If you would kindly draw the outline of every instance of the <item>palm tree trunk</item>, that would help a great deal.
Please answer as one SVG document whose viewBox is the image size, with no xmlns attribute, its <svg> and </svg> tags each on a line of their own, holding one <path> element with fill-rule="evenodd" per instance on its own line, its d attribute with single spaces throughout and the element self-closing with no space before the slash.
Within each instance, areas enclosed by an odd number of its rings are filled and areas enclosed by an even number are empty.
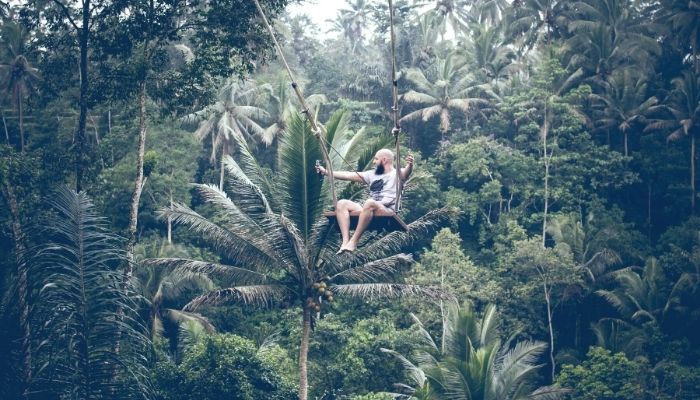
<svg viewBox="0 0 700 400">
<path fill-rule="evenodd" d="M 547 285 L 547 280 L 545 279 L 543 284 L 545 297 L 547 308 L 548 326 L 550 341 L 549 352 L 550 356 L 551 368 L 551 377 L 553 383 L 555 379 L 556 364 L 554 357 L 554 339 L 552 317 L 552 313 L 550 293 L 549 289 Z"/>
<path fill-rule="evenodd" d="M 172 217 L 168 215 L 167 224 L 167 240 L 168 244 L 172 244 Z M 172 211 L 173 207 L 173 201 L 172 190 L 170 190 L 169 193 L 170 208 Z"/>
<path fill-rule="evenodd" d="M 307 400 L 308 394 L 307 364 L 310 333 L 311 317 L 311 309 L 305 305 L 303 308 L 303 318 L 302 333 L 299 357 L 299 400 Z"/>
<path fill-rule="evenodd" d="M 628 133 L 626 132 L 624 132 L 624 153 L 625 157 L 628 157 Z"/>
<path fill-rule="evenodd" d="M 10 140 L 9 133 L 7 126 L 6 119 L 3 112 L 2 116 L 2 120 L 5 134 L 6 138 L 6 141 L 8 145 L 10 144 Z"/>
<path fill-rule="evenodd" d="M 84 0 L 82 7 L 82 25 L 79 32 L 80 60 L 79 66 L 80 70 L 80 110 L 76 140 L 75 169 L 76 167 L 76 190 L 78 193 L 82 190 L 83 166 L 86 151 L 85 147 L 86 143 L 85 135 L 88 103 L 88 90 L 89 86 L 88 75 L 88 46 L 90 27 L 90 17 L 91 7 L 90 0 Z"/>
<path fill-rule="evenodd" d="M 134 184 L 134 189 L 131 203 L 129 225 L 128 229 L 127 260 L 128 264 L 125 273 L 127 281 L 131 276 L 133 271 L 134 253 L 134 249 L 136 242 L 138 211 L 141 196 L 144 184 L 144 173 L 143 169 L 146 137 L 146 109 L 145 105 L 146 99 L 146 83 L 145 79 L 140 83 L 139 92 L 139 138 L 137 155 L 136 178 Z"/>
<path fill-rule="evenodd" d="M 220 175 L 219 186 L 219 190 L 223 190 L 224 178 L 224 166 L 223 157 L 223 153 L 222 151 L 222 156 L 220 160 Z"/>
<path fill-rule="evenodd" d="M 696 169 L 695 168 L 696 139 L 694 133 L 691 133 L 691 214 L 694 215 L 695 213 L 696 196 L 695 173 Z"/>
<path fill-rule="evenodd" d="M 18 293 L 19 323 L 22 334 L 21 352 L 22 356 L 22 372 L 21 370 L 23 398 L 27 398 L 27 389 L 32 376 L 31 372 L 31 332 L 28 320 L 29 309 L 28 304 L 28 286 L 27 265 L 23 262 L 21 258 L 25 251 L 23 232 L 21 224 L 19 209 L 17 198 L 11 183 L 10 183 L 6 176 L 3 180 L 3 193 L 6 198 L 10 212 L 12 229 L 15 242 L 15 259 L 17 267 L 18 285 Z"/>
<path fill-rule="evenodd" d="M 648 197 L 647 201 L 648 211 L 647 219 L 648 235 L 649 244 L 651 244 L 652 240 L 651 236 L 652 224 L 652 207 L 651 209 L 652 201 L 652 186 L 651 179 L 648 183 Z"/>
<path fill-rule="evenodd" d="M 22 100 L 21 91 L 18 87 L 15 90 L 15 95 L 16 105 L 18 113 L 18 121 L 20 136 L 20 149 L 23 154 L 25 151 L 25 142 L 23 122 L 23 113 Z"/>
</svg>

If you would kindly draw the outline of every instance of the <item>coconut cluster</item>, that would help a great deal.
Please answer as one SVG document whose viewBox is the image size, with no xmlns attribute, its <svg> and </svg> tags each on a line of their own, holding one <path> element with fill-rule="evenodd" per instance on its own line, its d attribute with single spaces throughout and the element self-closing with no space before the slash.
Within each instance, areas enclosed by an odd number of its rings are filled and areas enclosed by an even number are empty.
<svg viewBox="0 0 700 400">
<path fill-rule="evenodd" d="M 321 301 L 324 300 L 329 302 L 333 300 L 333 294 L 327 287 L 327 283 L 323 282 L 315 282 L 312 286 L 314 292 L 314 296 L 306 298 L 307 306 L 313 309 L 317 312 L 320 312 L 321 308 Z"/>
</svg>

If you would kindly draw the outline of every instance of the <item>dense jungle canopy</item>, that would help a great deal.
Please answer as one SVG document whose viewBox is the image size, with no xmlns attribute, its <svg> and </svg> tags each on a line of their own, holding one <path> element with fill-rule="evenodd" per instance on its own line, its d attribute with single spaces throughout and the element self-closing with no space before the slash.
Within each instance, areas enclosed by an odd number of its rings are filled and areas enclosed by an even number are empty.
<svg viewBox="0 0 700 400">
<path fill-rule="evenodd" d="M 700 131 L 700 2 L 693 0 L 308 0 L 258 0 L 282 48 L 278 55 L 254 0 L 0 0 L 0 399 L 178 399 L 515 400 L 519 399 L 632 400 L 700 399 L 700 228 L 697 166 Z M 416 164 L 403 192 L 400 215 L 409 230 L 366 232 L 355 252 L 336 254 L 342 237 L 322 213 L 332 207 L 332 188 L 340 199 L 365 200 L 365 186 L 337 179 L 333 188 L 313 167 L 326 153 L 333 170 L 371 170 L 376 151 L 394 146 L 393 72 L 398 90 L 400 163 L 412 154 Z M 306 12 L 332 4 L 339 9 L 332 19 L 318 25 Z M 287 62 L 310 108 L 305 110 L 296 97 L 283 60 Z"/>
</svg>

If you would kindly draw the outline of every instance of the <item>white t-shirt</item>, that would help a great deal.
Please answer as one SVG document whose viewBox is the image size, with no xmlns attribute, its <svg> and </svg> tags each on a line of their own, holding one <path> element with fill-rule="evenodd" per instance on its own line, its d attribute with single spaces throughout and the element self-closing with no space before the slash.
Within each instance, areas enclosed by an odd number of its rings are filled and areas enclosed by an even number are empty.
<svg viewBox="0 0 700 400">
<path fill-rule="evenodd" d="M 385 206 L 390 208 L 394 205 L 396 197 L 396 174 L 397 170 L 393 169 L 391 172 L 380 175 L 376 174 L 374 170 L 370 170 L 362 172 L 360 174 L 369 187 L 369 198 L 381 203 Z"/>
</svg>

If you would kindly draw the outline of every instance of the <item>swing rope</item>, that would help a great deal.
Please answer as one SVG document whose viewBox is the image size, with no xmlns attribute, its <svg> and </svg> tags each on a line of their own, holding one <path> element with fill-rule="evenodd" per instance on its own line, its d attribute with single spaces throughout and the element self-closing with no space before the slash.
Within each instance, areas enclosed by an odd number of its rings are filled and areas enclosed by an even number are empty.
<svg viewBox="0 0 700 400">
<path fill-rule="evenodd" d="M 321 144 L 321 149 L 329 180 L 329 184 L 333 202 L 333 208 L 335 209 L 337 205 L 337 199 L 335 188 L 332 165 L 328 150 L 329 147 L 336 152 L 343 162 L 349 166 L 355 173 L 362 177 L 356 169 L 344 158 L 342 154 L 326 141 L 318 124 L 314 116 L 310 111 L 303 95 L 286 60 L 281 47 L 275 36 L 273 28 L 269 23 L 263 10 L 258 0 L 253 0 L 260 16 L 270 35 L 287 72 L 291 81 L 291 85 L 302 107 L 302 113 L 305 114 L 311 126 L 312 131 L 319 140 Z M 401 175 L 400 150 L 400 137 L 401 129 L 399 123 L 398 92 L 398 84 L 396 76 L 396 61 L 394 24 L 393 22 L 394 12 L 392 0 L 387 0 L 389 1 L 392 66 L 392 92 L 393 104 L 392 109 L 394 126 L 392 130 L 395 142 L 396 174 L 396 198 L 394 206 L 394 212 L 399 213 L 401 197 L 403 186 Z"/>
<path fill-rule="evenodd" d="M 271 37 L 279 55 L 291 80 L 291 85 L 302 107 L 302 111 L 306 116 L 311 126 L 312 131 L 319 140 L 321 144 L 321 150 L 326 166 L 333 203 L 334 209 L 337 204 L 332 165 L 327 148 L 327 144 L 321 130 L 316 122 L 315 117 L 310 111 L 304 97 L 284 56 L 282 49 L 277 40 L 272 27 L 269 23 L 258 0 L 253 0 L 260 15 Z"/>
<path fill-rule="evenodd" d="M 393 104 L 392 108 L 394 125 L 392 132 L 394 135 L 395 143 L 396 175 L 396 198 L 394 206 L 394 210 L 397 214 L 400 209 L 401 193 L 402 195 L 403 185 L 401 175 L 400 135 L 401 129 L 399 122 L 398 93 L 398 84 L 396 70 L 396 56 L 395 43 L 394 20 L 394 10 L 392 0 L 388 0 L 389 5 L 390 27 L 391 57 L 392 55 L 392 96 Z"/>
</svg>

